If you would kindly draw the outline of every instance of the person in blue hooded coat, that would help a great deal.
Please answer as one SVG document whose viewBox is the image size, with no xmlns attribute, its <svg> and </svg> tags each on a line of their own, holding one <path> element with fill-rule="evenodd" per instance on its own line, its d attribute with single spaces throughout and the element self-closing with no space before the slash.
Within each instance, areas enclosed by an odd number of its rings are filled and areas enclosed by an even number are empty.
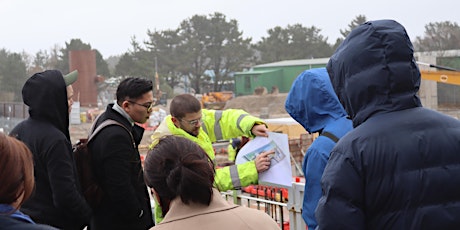
<svg viewBox="0 0 460 230">
<path fill-rule="evenodd" d="M 364 23 L 353 30 L 335 52 L 326 66 L 335 92 L 353 122 L 354 129 L 341 139 L 332 151 L 321 181 L 323 194 L 318 204 L 316 215 L 319 229 L 459 229 L 460 223 L 460 121 L 436 111 L 423 108 L 417 93 L 421 82 L 420 73 L 413 54 L 413 46 L 404 27 L 394 20 L 378 20 Z"/>
<path fill-rule="evenodd" d="M 306 153 L 303 162 L 302 167 L 305 178 L 305 186 L 302 212 L 302 216 L 309 229 L 314 229 L 317 225 L 315 217 L 315 210 L 322 193 L 321 189 L 320 180 L 327 162 L 329 158 L 329 154 L 339 139 L 352 129 L 352 124 L 336 95 L 333 89 L 327 72 L 325 68 L 318 68 L 304 71 L 295 79 L 289 92 L 285 104 L 286 111 L 310 133 L 320 132 L 319 137 L 311 144 Z"/>
</svg>

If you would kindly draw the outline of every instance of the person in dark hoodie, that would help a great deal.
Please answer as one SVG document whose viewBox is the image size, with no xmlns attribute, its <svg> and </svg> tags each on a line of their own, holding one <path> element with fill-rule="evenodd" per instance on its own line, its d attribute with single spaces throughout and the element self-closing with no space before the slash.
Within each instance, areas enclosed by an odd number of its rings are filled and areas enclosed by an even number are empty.
<svg viewBox="0 0 460 230">
<path fill-rule="evenodd" d="M 100 205 L 94 209 L 94 215 L 90 224 L 90 230 L 120 229 L 141 230 L 153 227 L 153 218 L 148 191 L 144 179 L 138 146 L 143 136 L 144 129 L 135 123 L 145 123 L 149 118 L 155 103 L 153 95 L 153 85 L 151 81 L 143 78 L 125 78 L 118 86 L 116 93 L 117 102 L 106 106 L 106 110 L 95 121 L 96 128 L 107 120 L 113 120 L 123 125 L 110 125 L 102 129 L 88 145 L 93 157 L 93 170 L 95 178 L 100 184 L 104 195 Z"/>
<path fill-rule="evenodd" d="M 459 229 L 460 222 L 460 121 L 436 111 L 423 108 L 417 93 L 421 82 L 420 73 L 413 54 L 413 46 L 404 27 L 394 20 L 378 20 L 364 23 L 353 30 L 335 52 L 326 66 L 335 92 L 353 122 L 354 129 L 342 138 L 332 151 L 321 181 L 323 193 L 317 208 L 316 215 L 319 229 Z"/>
<path fill-rule="evenodd" d="M 317 68 L 304 71 L 294 81 L 286 99 L 285 106 L 286 111 L 310 133 L 314 133 L 318 132 L 320 135 L 313 142 L 307 150 L 302 164 L 302 168 L 305 178 L 305 186 L 302 212 L 302 216 L 309 229 L 315 229 L 317 225 L 315 217 L 315 210 L 322 194 L 320 182 L 323 171 L 329 158 L 329 154 L 339 139 L 352 129 L 352 125 L 351 120 L 347 119 L 347 115 L 332 87 L 329 77 L 325 68 Z"/>
<path fill-rule="evenodd" d="M 29 107 L 29 117 L 17 125 L 10 134 L 25 143 L 33 153 L 36 188 L 30 199 L 23 204 L 20 210 L 31 217 L 34 221 L 63 229 L 81 229 L 90 222 L 91 210 L 81 193 L 76 167 L 72 153 L 72 149 L 68 127 L 69 123 L 69 108 L 73 102 L 71 98 L 73 92 L 70 85 L 77 79 L 78 73 L 75 71 L 65 76 L 58 70 L 47 70 L 35 74 L 27 80 L 22 89 L 23 102 Z"/>
</svg>

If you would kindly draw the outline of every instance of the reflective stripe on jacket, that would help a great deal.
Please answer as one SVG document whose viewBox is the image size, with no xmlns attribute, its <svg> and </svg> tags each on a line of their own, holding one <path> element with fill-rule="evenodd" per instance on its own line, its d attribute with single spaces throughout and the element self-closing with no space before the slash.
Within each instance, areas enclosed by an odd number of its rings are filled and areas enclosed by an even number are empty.
<svg viewBox="0 0 460 230">
<path fill-rule="evenodd" d="M 241 136 L 254 136 L 251 132 L 252 127 L 256 124 L 265 124 L 262 120 L 249 114 L 242 110 L 235 109 L 219 110 L 210 110 L 202 109 L 203 116 L 202 117 L 203 123 L 201 128 L 197 137 L 191 135 L 179 128 L 175 126 L 171 119 L 171 115 L 168 115 L 165 119 L 155 131 L 151 138 L 154 140 L 162 136 L 169 135 L 174 135 L 181 136 L 193 141 L 202 147 L 213 161 L 215 160 L 215 155 L 212 142 L 223 139 L 228 139 Z M 215 186 L 221 191 L 225 191 L 233 189 L 238 189 L 245 186 L 258 183 L 258 175 L 254 161 L 250 161 L 243 164 L 220 168 L 216 170 L 215 181 Z M 153 147 L 154 143 L 149 147 Z"/>
</svg>

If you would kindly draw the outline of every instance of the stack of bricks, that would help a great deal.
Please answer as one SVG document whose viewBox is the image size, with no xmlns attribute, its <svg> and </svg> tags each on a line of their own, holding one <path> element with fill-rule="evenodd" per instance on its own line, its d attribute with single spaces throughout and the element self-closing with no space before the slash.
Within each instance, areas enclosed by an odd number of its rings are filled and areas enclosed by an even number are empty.
<svg viewBox="0 0 460 230">
<path fill-rule="evenodd" d="M 305 133 L 300 135 L 300 143 L 302 152 L 304 152 L 305 153 L 308 148 L 312 143 L 315 135 L 312 135 L 308 133 Z"/>
<path fill-rule="evenodd" d="M 302 149 L 300 143 L 300 138 L 292 138 L 290 139 L 289 140 L 289 149 L 290 153 L 293 158 L 297 163 L 301 163 L 303 158 Z"/>
<path fill-rule="evenodd" d="M 302 162 L 306 151 L 311 144 L 313 140 L 314 135 L 312 135 L 307 133 L 303 133 L 305 134 L 301 134 L 299 138 L 293 138 L 289 139 L 289 147 L 290 153 L 293 157 L 297 164 L 301 165 Z"/>
</svg>

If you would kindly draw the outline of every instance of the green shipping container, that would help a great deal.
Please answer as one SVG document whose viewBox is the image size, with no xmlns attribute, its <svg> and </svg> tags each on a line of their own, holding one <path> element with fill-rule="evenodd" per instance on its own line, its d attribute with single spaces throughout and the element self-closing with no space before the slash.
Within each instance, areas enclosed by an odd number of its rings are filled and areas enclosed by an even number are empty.
<svg viewBox="0 0 460 230">
<path fill-rule="evenodd" d="M 324 67 L 328 64 L 329 58 L 320 58 L 318 59 L 311 59 L 289 60 L 264 64 L 254 66 L 251 70 L 243 72 L 238 72 L 234 74 L 235 86 L 235 95 L 238 96 L 254 94 L 255 89 L 261 87 L 265 87 L 269 93 L 276 87 L 280 93 L 288 93 L 293 82 L 300 73 L 308 69 Z"/>
</svg>

